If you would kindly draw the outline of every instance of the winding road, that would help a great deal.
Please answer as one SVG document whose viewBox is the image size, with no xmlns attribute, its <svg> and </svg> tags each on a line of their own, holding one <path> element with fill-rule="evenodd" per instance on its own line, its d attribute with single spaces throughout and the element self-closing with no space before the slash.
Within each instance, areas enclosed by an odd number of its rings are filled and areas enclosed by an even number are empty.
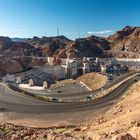
<svg viewBox="0 0 140 140">
<path fill-rule="evenodd" d="M 24 94 L 17 92 L 14 91 L 9 88 L 4 84 L 0 84 L 0 92 L 1 90 L 0 97 L 0 108 L 1 108 L 6 111 L 12 111 L 27 112 L 34 113 L 32 112 L 50 113 L 69 112 L 74 111 L 85 110 L 95 108 L 99 108 L 104 106 L 108 104 L 112 101 L 116 99 L 121 96 L 128 87 L 136 81 L 131 79 L 127 81 L 126 81 L 111 93 L 101 98 L 97 99 L 93 101 L 91 100 L 83 102 L 76 102 L 64 103 L 50 102 L 39 100 Z M 130 74 L 124 77 L 105 87 L 104 89 L 110 88 L 112 86 L 118 83 L 122 80 L 129 76 L 130 76 Z M 85 96 L 86 93 L 80 93 L 77 95 L 72 95 L 75 96 Z M 88 92 L 88 94 L 86 95 L 93 94 L 92 92 Z M 67 96 L 72 96 L 71 94 L 67 94 Z M 138 78 L 138 76 L 136 76 L 132 79 L 137 78 Z M 60 98 L 63 95 L 59 95 Z M 55 96 L 54 94 L 53 96 Z"/>
<path fill-rule="evenodd" d="M 50 122 L 51 120 L 55 122 L 56 124 L 56 121 L 62 121 L 66 120 L 68 122 L 79 122 L 84 121 L 91 118 L 90 116 L 99 114 L 103 111 L 107 110 L 118 101 L 118 100 L 130 86 L 138 80 L 140 79 L 140 76 L 137 75 L 126 81 L 110 93 L 107 95 L 95 100 L 91 100 L 84 102 L 78 102 L 64 103 L 60 103 L 48 102 L 36 99 L 28 95 L 13 91 L 4 84 L 0 82 L 0 106 L 1 110 L 0 112 L 5 113 L 13 112 L 16 113 L 15 118 L 22 119 L 26 116 L 26 118 L 42 120 Z M 112 86 L 118 83 L 121 79 L 112 84 Z M 128 74 L 127 76 L 122 78 L 124 79 L 128 77 Z"/>
</svg>

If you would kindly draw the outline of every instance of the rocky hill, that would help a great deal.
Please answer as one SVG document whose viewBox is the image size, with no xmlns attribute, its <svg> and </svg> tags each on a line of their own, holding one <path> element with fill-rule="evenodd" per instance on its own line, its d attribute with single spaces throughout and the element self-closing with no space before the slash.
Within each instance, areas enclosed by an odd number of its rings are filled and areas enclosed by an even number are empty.
<svg viewBox="0 0 140 140">
<path fill-rule="evenodd" d="M 115 34 L 108 37 L 108 40 L 111 44 L 111 50 L 113 51 L 117 51 L 115 52 L 123 51 L 127 53 L 115 53 L 116 54 L 120 57 L 136 57 L 138 56 L 131 53 L 129 53 L 127 52 L 139 53 L 140 51 L 140 27 L 137 27 L 127 26 L 121 30 L 116 32 Z M 124 55 L 121 55 L 122 54 Z"/>
<path fill-rule="evenodd" d="M 120 98 L 118 102 L 111 107 L 108 111 L 104 112 L 102 116 L 96 117 L 99 115 L 92 116 L 93 118 L 82 123 L 77 126 L 69 126 L 57 127 L 45 129 L 45 128 L 41 129 L 37 128 L 25 127 L 16 126 L 8 124 L 0 124 L 0 139 L 8 140 L 18 140 L 22 139 L 29 140 L 78 140 L 140 140 L 140 105 L 139 98 L 140 100 L 140 81 L 138 81 L 138 82 L 131 86 L 127 92 Z M 5 115 L 1 115 L 2 118 Z M 32 120 L 27 120 L 30 121 Z"/>
<path fill-rule="evenodd" d="M 13 73 L 20 72 L 25 70 L 31 67 L 35 64 L 40 63 L 36 60 L 31 59 L 25 57 L 27 56 L 40 56 L 42 55 L 42 51 L 38 48 L 34 48 L 36 47 L 30 45 L 30 44 L 19 42 L 13 42 L 10 38 L 4 37 L 0 37 L 0 71 L 2 74 Z"/>
<path fill-rule="evenodd" d="M 90 36 L 92 37 L 84 38 L 77 39 L 64 49 L 59 50 L 53 55 L 57 55 L 61 57 L 64 53 L 65 55 L 65 57 L 73 58 L 76 57 L 107 57 L 105 51 L 105 50 L 109 50 L 110 48 L 110 43 L 104 38 L 94 36 Z"/>
<path fill-rule="evenodd" d="M 36 47 L 38 47 L 42 49 L 43 51 L 43 55 L 46 56 L 55 56 L 58 58 L 64 58 L 71 57 L 69 58 L 80 57 L 85 57 L 85 56 L 89 57 L 93 56 L 91 57 L 105 57 L 106 55 L 104 51 L 105 50 L 110 50 L 110 43 L 104 38 L 93 36 L 86 38 L 81 38 L 77 39 L 74 41 L 72 41 L 63 36 L 58 36 L 60 37 L 49 37 L 51 38 L 45 37 L 41 38 L 35 37 L 33 39 L 29 39 L 27 42 Z"/>
<path fill-rule="evenodd" d="M 55 41 L 57 42 L 58 41 L 62 43 L 66 43 L 72 41 L 64 36 L 60 36 L 48 37 L 44 37 L 40 38 L 36 36 L 35 37 L 26 39 L 26 42 L 36 47 L 48 47 L 48 45 L 49 45 Z"/>
<path fill-rule="evenodd" d="M 10 38 L 6 37 L 0 37 L 0 49 L 1 51 L 9 48 L 13 45 L 13 43 Z"/>
<path fill-rule="evenodd" d="M 24 70 L 32 66 L 38 64 L 42 64 L 40 65 L 47 63 L 42 60 L 38 60 L 23 58 L 16 58 L 16 56 L 41 56 L 45 57 L 47 56 L 51 56 L 55 57 L 55 63 L 59 63 L 60 62 L 60 58 L 64 58 L 91 57 L 113 57 L 111 56 L 118 57 L 126 57 L 130 58 L 134 57 L 135 58 L 139 56 L 135 53 L 139 53 L 140 47 L 140 27 L 136 27 L 126 26 L 125 28 L 106 38 L 94 36 L 92 36 L 85 38 L 80 38 L 73 41 L 69 39 L 64 36 L 48 37 L 41 37 L 43 38 L 35 37 L 27 39 L 24 39 L 24 42 L 18 41 L 12 41 L 10 38 L 6 37 L 0 37 L 0 71 L 3 73 L 11 73 L 18 72 L 22 70 Z M 11 67 L 11 69 L 10 70 L 7 68 Z"/>
<path fill-rule="evenodd" d="M 43 50 L 43 55 L 46 56 L 55 56 L 57 59 L 62 58 L 71 57 L 69 58 L 78 57 L 86 57 L 84 56 L 91 57 L 113 57 L 111 56 L 118 57 L 126 57 L 130 58 L 135 57 L 139 57 L 134 53 L 139 53 L 140 47 L 140 27 L 138 27 L 126 26 L 126 27 L 112 35 L 107 38 L 99 37 L 95 36 L 91 36 L 86 38 L 81 38 L 77 39 L 74 41 L 70 40 L 63 36 L 53 37 L 43 37 L 41 38 L 35 37 L 31 39 L 28 39 L 27 43 L 29 43 L 34 46 L 39 47 L 41 47 Z"/>
</svg>

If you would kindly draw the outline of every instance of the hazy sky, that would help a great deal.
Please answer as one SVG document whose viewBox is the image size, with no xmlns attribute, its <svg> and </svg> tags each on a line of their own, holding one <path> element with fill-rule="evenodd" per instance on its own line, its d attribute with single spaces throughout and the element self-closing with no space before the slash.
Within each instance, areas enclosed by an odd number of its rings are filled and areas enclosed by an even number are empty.
<svg viewBox="0 0 140 140">
<path fill-rule="evenodd" d="M 0 36 L 21 37 L 27 37 L 38 36 L 40 37 L 45 35 L 48 36 L 55 36 L 57 31 L 57 26 L 59 29 L 59 33 L 71 38 L 79 37 L 79 31 L 82 37 L 86 36 L 92 33 L 96 35 L 105 36 L 111 34 L 117 30 L 122 28 L 127 25 L 140 26 L 140 0 L 0 0 Z"/>
</svg>

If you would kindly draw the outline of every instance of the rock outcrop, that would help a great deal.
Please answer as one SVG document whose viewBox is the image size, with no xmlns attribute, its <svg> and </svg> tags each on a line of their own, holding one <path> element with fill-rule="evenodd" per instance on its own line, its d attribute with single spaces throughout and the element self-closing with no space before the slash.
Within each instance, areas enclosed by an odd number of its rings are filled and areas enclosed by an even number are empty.
<svg viewBox="0 0 140 140">
<path fill-rule="evenodd" d="M 118 134 L 118 135 L 113 137 L 113 140 L 140 140 L 140 128 L 138 127 L 133 127 L 130 131 L 126 133 Z"/>
<path fill-rule="evenodd" d="M 14 42 L 10 40 L 12 39 L 5 37 L 0 37 L 0 71 L 2 74 L 13 73 L 20 72 L 25 70 L 33 66 L 35 62 L 35 64 L 36 64 L 34 59 L 27 57 L 30 56 L 41 56 L 42 54 L 42 53 L 41 49 L 37 48 L 26 43 L 18 42 Z"/>
<path fill-rule="evenodd" d="M 110 50 L 110 44 L 106 39 L 101 37 L 91 36 L 87 38 L 83 38 L 77 39 L 74 41 L 70 40 L 63 36 L 59 36 L 57 37 L 43 37 L 41 38 L 35 37 L 32 39 L 28 39 L 28 43 L 35 46 L 36 47 L 41 49 L 42 51 L 42 56 L 48 56 L 52 57 L 52 56 L 56 58 L 55 60 L 56 63 L 60 61 L 60 58 L 68 58 L 87 57 L 106 57 L 108 56 L 105 51 L 106 50 Z"/>
<path fill-rule="evenodd" d="M 57 50 L 51 55 L 54 56 L 57 58 L 69 58 L 67 57 L 71 58 L 86 57 L 107 57 L 106 52 L 105 54 L 105 50 L 110 50 L 110 43 L 104 38 L 94 36 L 90 36 L 92 37 L 84 38 L 77 39 L 73 42 L 71 42 L 67 43 L 65 47 L 59 47 L 59 49 L 55 49 Z"/>
<path fill-rule="evenodd" d="M 51 57 L 55 57 L 55 59 L 54 63 L 59 63 L 61 62 L 60 58 L 68 58 L 89 57 L 101 57 L 99 58 L 106 57 L 118 57 L 123 58 L 125 57 L 130 58 L 134 57 L 134 58 L 138 57 L 138 55 L 140 48 L 140 27 L 136 27 L 126 26 L 125 28 L 120 31 L 116 32 L 115 34 L 110 36 L 107 38 L 92 36 L 85 38 L 81 38 L 77 39 L 74 41 L 70 40 L 64 36 L 52 37 L 46 37 L 38 38 L 40 37 L 35 37 L 28 39 L 24 39 L 24 42 L 18 41 L 20 42 L 13 42 L 10 38 L 6 37 L 0 37 L 0 72 L 5 73 L 14 73 L 22 71 L 20 70 L 25 70 L 35 65 L 43 65 L 47 63 L 47 61 L 42 59 L 43 60 L 38 60 L 30 58 L 24 57 L 27 56 L 40 56 L 45 57 L 49 56 Z M 11 67 L 11 69 L 7 68 Z"/>
<path fill-rule="evenodd" d="M 10 48 L 13 44 L 12 40 L 10 38 L 1 36 L 0 39 L 0 49 L 1 51 L 6 49 Z"/>
<path fill-rule="evenodd" d="M 140 47 L 140 27 L 138 27 L 126 26 L 125 28 L 120 31 L 118 31 L 113 35 L 109 36 L 108 39 L 111 43 L 111 49 L 112 51 L 116 51 L 115 56 L 118 55 L 120 56 L 118 57 L 137 57 L 137 55 L 132 53 L 139 53 Z M 126 53 L 122 53 L 124 55 L 120 55 L 121 53 L 118 53 L 121 51 Z"/>
<path fill-rule="evenodd" d="M 47 47 L 48 46 L 55 41 L 57 41 L 65 43 L 72 41 L 70 40 L 64 36 L 49 37 L 44 37 L 40 38 L 35 36 L 35 37 L 27 39 L 26 42 L 34 46 L 39 47 Z"/>
<path fill-rule="evenodd" d="M 113 140 L 138 140 L 136 139 L 132 136 L 130 134 L 126 133 L 127 134 L 120 134 L 112 139 Z"/>
<path fill-rule="evenodd" d="M 11 73 L 13 73 L 20 72 L 24 70 L 24 68 L 20 62 L 21 61 L 15 60 L 4 60 L 2 61 L 1 59 L 0 64 L 0 72 L 4 74 Z"/>
</svg>

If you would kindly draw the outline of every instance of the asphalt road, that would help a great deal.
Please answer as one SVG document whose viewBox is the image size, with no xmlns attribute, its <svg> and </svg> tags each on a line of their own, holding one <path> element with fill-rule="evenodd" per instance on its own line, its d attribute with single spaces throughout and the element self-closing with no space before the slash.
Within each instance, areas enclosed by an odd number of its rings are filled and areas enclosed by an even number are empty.
<svg viewBox="0 0 140 140">
<path fill-rule="evenodd" d="M 117 100 L 129 87 L 129 86 L 136 82 L 135 79 L 140 79 L 140 77 L 139 76 L 135 76 L 135 77 L 125 82 L 116 89 L 111 93 L 105 96 L 94 101 L 81 102 L 73 103 L 57 103 L 49 102 L 38 100 L 36 99 L 18 92 L 16 93 L 12 90 L 6 87 L 5 85 L 1 84 L 0 85 L 0 105 L 1 111 L 6 112 L 10 111 L 13 112 L 17 112 L 22 113 L 20 112 L 27 113 L 31 113 L 29 114 L 38 113 L 60 113 L 75 112 L 89 110 L 93 110 L 105 107 L 105 106 L 112 105 L 116 99 Z M 126 78 L 129 76 L 127 75 L 125 78 Z M 113 86 L 115 84 L 114 82 Z"/>
<path fill-rule="evenodd" d="M 101 87 L 100 89 L 93 91 L 84 92 L 78 93 L 66 93 L 68 94 L 64 93 L 52 93 L 54 94 L 50 93 L 52 94 L 47 94 L 48 97 L 73 97 L 80 96 L 78 97 L 83 96 L 87 95 L 86 96 L 93 94 L 94 92 L 95 94 L 101 91 L 102 89 Z M 105 90 L 111 87 L 120 82 L 128 77 L 133 75 L 135 73 L 129 73 L 127 74 L 126 74 L 117 79 L 114 79 L 112 83 L 111 81 L 111 83 L 104 86 L 103 89 Z"/>
<path fill-rule="evenodd" d="M 94 91 L 90 91 L 80 92 L 81 91 L 79 88 L 79 92 L 75 93 L 51 93 L 52 94 L 48 93 L 50 94 L 47 93 L 47 95 L 42 94 L 44 93 L 41 94 L 41 92 L 38 94 L 36 94 L 36 91 L 33 93 L 32 94 L 30 90 L 29 92 L 33 95 L 34 95 L 46 97 L 52 97 L 58 100 L 63 100 L 65 102 L 76 102 L 87 100 L 87 96 L 88 97 L 91 95 L 95 95 L 97 96 L 103 92 L 102 88 L 103 89 L 105 90 L 115 85 L 123 80 L 128 77 L 133 75 L 135 73 L 127 73 L 127 74 L 120 76 L 115 77 L 114 75 L 113 80 L 114 81 L 109 82 L 103 87 L 99 89 Z M 17 88 L 11 87 L 12 88 L 15 90 L 19 90 Z M 71 89 L 67 90 L 70 91 L 70 90 Z M 74 84 L 73 86 L 75 86 Z M 78 92 L 78 89 L 77 90 Z"/>
</svg>

